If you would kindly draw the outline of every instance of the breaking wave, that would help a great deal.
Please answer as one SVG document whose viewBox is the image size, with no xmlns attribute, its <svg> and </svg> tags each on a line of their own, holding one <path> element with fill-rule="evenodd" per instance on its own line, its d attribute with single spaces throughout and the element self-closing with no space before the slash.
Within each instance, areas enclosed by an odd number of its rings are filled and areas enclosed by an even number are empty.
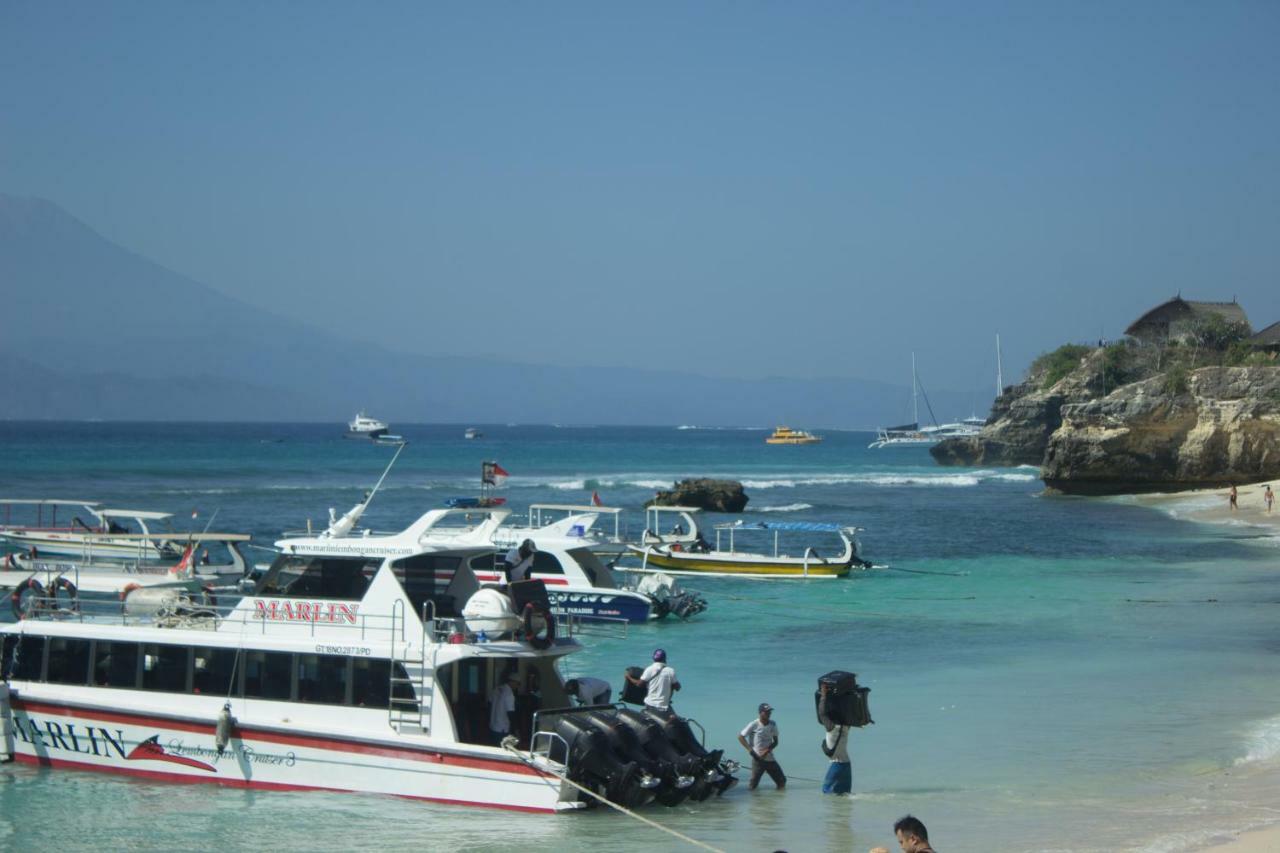
<svg viewBox="0 0 1280 853">
<path fill-rule="evenodd" d="M 1235 766 L 1267 761 L 1280 756 L 1280 716 L 1258 722 L 1248 731 L 1245 738 L 1246 755 L 1235 760 Z"/>
<path fill-rule="evenodd" d="M 800 502 L 778 506 L 765 506 L 752 510 L 758 512 L 792 512 L 810 509 L 814 506 L 812 504 Z"/>
</svg>

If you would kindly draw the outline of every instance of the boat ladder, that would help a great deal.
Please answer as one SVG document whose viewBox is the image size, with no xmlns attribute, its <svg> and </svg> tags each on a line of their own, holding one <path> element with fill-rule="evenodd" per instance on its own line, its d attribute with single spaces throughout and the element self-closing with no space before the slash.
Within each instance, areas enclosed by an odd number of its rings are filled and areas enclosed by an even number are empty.
<svg viewBox="0 0 1280 853">
<path fill-rule="evenodd" d="M 404 602 L 398 599 L 392 607 L 391 630 L 391 655 L 389 671 L 388 720 L 390 726 L 399 733 L 429 735 L 433 696 L 435 691 L 434 681 L 436 649 L 435 644 L 428 642 L 427 628 L 434 620 L 434 602 L 428 601 L 424 605 L 421 633 L 416 643 L 408 640 L 406 634 L 406 615 Z M 428 646 L 431 651 L 428 659 Z"/>
</svg>

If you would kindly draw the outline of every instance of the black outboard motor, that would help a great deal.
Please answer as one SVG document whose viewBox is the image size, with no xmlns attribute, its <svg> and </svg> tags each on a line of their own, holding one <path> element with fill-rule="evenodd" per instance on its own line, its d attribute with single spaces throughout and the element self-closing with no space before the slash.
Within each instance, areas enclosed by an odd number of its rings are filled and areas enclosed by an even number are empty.
<svg viewBox="0 0 1280 853">
<path fill-rule="evenodd" d="M 637 808 L 649 802 L 653 797 L 652 789 L 641 785 L 642 770 L 634 763 L 619 761 L 609 743 L 607 735 L 576 714 L 556 717 L 552 730 L 564 740 L 568 748 L 568 755 L 562 758 L 553 752 L 553 757 L 567 765 L 572 780 L 603 795 L 612 802 L 631 808 Z"/>
<path fill-rule="evenodd" d="M 708 781 L 719 795 L 737 783 L 737 779 L 732 775 L 736 767 L 736 763 L 723 761 L 723 750 L 708 751 L 694 735 L 688 723 L 683 719 L 674 714 L 664 715 L 646 708 L 643 714 L 660 726 L 664 735 L 677 751 L 698 758 L 702 763 L 708 775 Z"/>
<path fill-rule="evenodd" d="M 685 798 L 688 787 L 695 781 L 690 777 L 681 777 L 674 765 L 655 759 L 644 750 L 635 732 L 621 723 L 614 713 L 602 711 L 583 712 L 582 717 L 608 738 L 612 750 L 619 760 L 634 763 L 642 773 L 641 784 L 654 789 L 655 797 L 665 805 L 674 805 Z"/>
<path fill-rule="evenodd" d="M 661 726 L 650 717 L 631 709 L 623 708 L 616 711 L 616 718 L 619 724 L 634 733 L 640 746 L 649 757 L 674 770 L 676 775 L 676 789 L 680 792 L 680 796 L 669 801 L 663 798 L 663 792 L 659 793 L 658 800 L 665 805 L 675 805 L 686 797 L 699 801 L 706 799 L 714 791 L 707 779 L 707 770 L 715 770 L 714 765 L 708 768 L 699 757 L 678 752 L 666 737 Z"/>
</svg>

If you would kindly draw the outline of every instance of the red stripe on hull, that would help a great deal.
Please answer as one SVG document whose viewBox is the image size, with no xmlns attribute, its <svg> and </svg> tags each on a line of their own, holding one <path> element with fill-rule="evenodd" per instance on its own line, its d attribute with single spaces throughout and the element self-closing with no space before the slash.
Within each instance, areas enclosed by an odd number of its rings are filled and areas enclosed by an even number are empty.
<svg viewBox="0 0 1280 853">
<path fill-rule="evenodd" d="M 216 784 L 225 787 L 261 790 L 296 791 L 320 791 L 344 793 L 364 793 L 350 789 L 208 777 L 131 768 L 122 768 L 64 759 L 45 758 L 19 753 L 15 755 L 16 762 L 42 767 L 75 769 L 111 773 L 156 781 L 196 784 Z M 392 795 L 407 799 L 451 805 L 469 806 L 530 813 L 554 814 L 556 810 L 541 808 L 409 795 Z"/>
<path fill-rule="evenodd" d="M 541 772 L 522 763 L 510 762 L 404 747 L 381 746 L 333 737 L 306 735 L 294 735 L 237 724 L 235 734 L 242 739 L 392 758 L 443 764 L 521 775 L 527 775 L 555 779 L 554 775 Z M 99 720 L 134 725 L 154 726 L 173 730 L 214 735 L 215 726 L 120 712 L 51 704 L 13 697 L 12 709 L 75 718 L 86 716 Z"/>
</svg>

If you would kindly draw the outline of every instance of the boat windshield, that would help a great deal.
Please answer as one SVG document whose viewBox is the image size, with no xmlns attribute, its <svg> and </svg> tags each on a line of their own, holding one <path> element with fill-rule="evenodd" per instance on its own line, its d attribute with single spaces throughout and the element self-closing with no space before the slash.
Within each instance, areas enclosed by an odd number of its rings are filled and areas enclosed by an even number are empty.
<svg viewBox="0 0 1280 853">
<path fill-rule="evenodd" d="M 291 598 L 315 598 L 356 601 L 362 599 L 376 570 L 381 564 L 382 558 L 281 555 L 271 565 L 255 590 L 255 594 Z"/>
</svg>

